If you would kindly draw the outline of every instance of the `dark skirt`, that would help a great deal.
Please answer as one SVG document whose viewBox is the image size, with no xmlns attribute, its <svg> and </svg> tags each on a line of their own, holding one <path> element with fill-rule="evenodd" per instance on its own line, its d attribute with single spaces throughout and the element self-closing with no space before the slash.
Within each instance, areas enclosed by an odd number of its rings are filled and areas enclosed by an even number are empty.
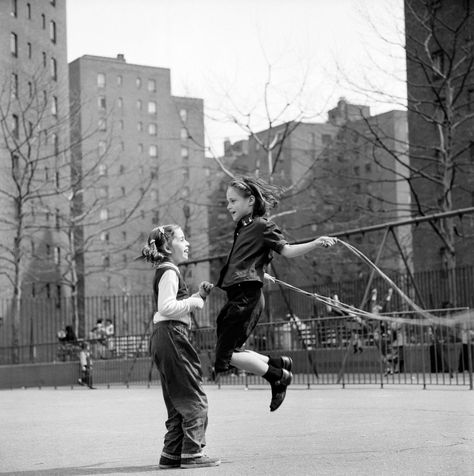
<svg viewBox="0 0 474 476">
<path fill-rule="evenodd" d="M 230 361 L 233 353 L 240 351 L 242 347 L 256 326 L 264 308 L 264 298 L 262 290 L 261 283 L 255 282 L 244 282 L 232 286 L 226 289 L 228 301 L 221 310 L 217 318 L 217 336 L 215 370 L 217 372 L 223 372 L 229 370 L 230 366 Z"/>
</svg>

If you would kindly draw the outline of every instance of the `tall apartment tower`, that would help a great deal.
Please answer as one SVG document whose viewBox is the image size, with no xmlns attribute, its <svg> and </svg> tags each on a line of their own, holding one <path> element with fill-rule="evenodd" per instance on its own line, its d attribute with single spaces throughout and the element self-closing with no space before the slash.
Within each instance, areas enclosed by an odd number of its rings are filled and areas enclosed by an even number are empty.
<svg viewBox="0 0 474 476">
<path fill-rule="evenodd" d="M 69 68 L 72 121 L 74 208 L 77 219 L 75 241 L 77 249 L 78 285 L 84 287 L 85 296 L 150 293 L 153 273 L 151 265 L 136 260 L 152 228 L 160 224 L 176 223 L 182 227 L 191 246 L 191 256 L 195 258 L 207 254 L 208 241 L 207 228 L 207 200 L 204 148 L 203 103 L 201 99 L 171 96 L 170 69 L 126 63 L 123 54 L 113 58 L 85 55 L 70 63 Z M 192 288 L 209 275 L 209 266 L 205 262 L 188 269 L 186 279 Z"/>
<path fill-rule="evenodd" d="M 414 215 L 427 215 L 474 207 L 474 91 L 473 36 L 474 0 L 461 0 L 426 2 L 419 0 L 405 0 L 405 36 L 407 67 L 408 127 L 410 144 L 411 182 L 414 197 Z M 443 270 L 452 291 L 448 299 L 452 304 L 458 285 L 450 272 L 455 268 L 474 265 L 474 255 L 472 251 L 474 243 L 474 214 L 469 214 L 462 217 L 453 217 L 422 224 L 413 228 L 415 271 Z M 446 299 L 444 295 L 434 304 L 439 306 Z"/>
<path fill-rule="evenodd" d="M 33 296 L 60 297 L 63 291 L 65 236 L 64 221 L 68 214 L 69 206 L 65 193 L 69 187 L 69 120 L 68 75 L 66 41 L 66 0 L 6 0 L 0 2 L 0 227 L 0 297 L 29 297 Z"/>
</svg>

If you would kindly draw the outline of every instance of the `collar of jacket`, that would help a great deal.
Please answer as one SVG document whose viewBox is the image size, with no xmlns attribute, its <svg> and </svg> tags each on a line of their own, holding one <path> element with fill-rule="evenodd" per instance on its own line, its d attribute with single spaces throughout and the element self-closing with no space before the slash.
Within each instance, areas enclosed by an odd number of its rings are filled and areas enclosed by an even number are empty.
<svg viewBox="0 0 474 476">
<path fill-rule="evenodd" d="M 242 226 L 247 226 L 253 222 L 254 220 L 252 216 L 252 213 L 241 218 L 240 222 Z"/>
</svg>

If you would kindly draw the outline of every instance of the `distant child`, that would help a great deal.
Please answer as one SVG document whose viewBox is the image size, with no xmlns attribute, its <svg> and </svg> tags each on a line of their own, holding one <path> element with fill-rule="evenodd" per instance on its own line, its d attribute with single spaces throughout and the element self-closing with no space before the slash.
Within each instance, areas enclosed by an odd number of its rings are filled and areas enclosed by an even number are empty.
<svg viewBox="0 0 474 476">
<path fill-rule="evenodd" d="M 92 372 L 92 361 L 90 352 L 89 343 L 82 340 L 79 344 L 80 347 L 79 356 L 81 374 L 81 378 L 78 379 L 78 383 L 83 386 L 85 385 L 89 387 L 90 389 L 94 389 L 93 385 Z"/>
<path fill-rule="evenodd" d="M 194 310 L 203 308 L 204 302 L 212 287 L 209 282 L 202 282 L 199 287 L 199 292 L 189 296 L 187 287 L 177 265 L 188 259 L 189 247 L 182 230 L 178 225 L 166 225 L 152 230 L 145 246 L 142 251 L 142 257 L 155 266 L 156 270 L 153 283 L 153 288 L 157 310 L 153 319 L 153 331 L 150 343 L 150 350 L 160 375 L 163 395 L 169 417 L 166 422 L 167 432 L 164 438 L 164 445 L 160 458 L 159 467 L 164 469 L 179 468 L 193 468 L 215 466 L 221 464 L 218 459 L 208 457 L 203 454 L 203 448 L 206 444 L 205 436 L 208 420 L 208 404 L 206 395 L 203 389 L 203 378 L 200 360 L 197 353 L 189 339 L 189 331 L 191 323 L 190 313 Z"/>
<path fill-rule="evenodd" d="M 231 181 L 227 190 L 227 208 L 236 225 L 233 244 L 225 265 L 221 271 L 217 285 L 227 293 L 227 301 L 217 317 L 217 337 L 215 371 L 222 372 L 229 370 L 230 366 L 261 376 L 270 383 L 272 392 L 270 410 L 275 411 L 282 403 L 286 394 L 286 390 L 292 379 L 292 359 L 286 356 L 273 357 L 241 349 L 255 327 L 264 309 L 264 299 L 262 291 L 265 267 L 271 262 L 273 250 L 286 258 L 297 257 L 321 247 L 326 247 L 334 245 L 337 239 L 324 236 L 306 243 L 289 245 L 275 224 L 264 217 L 268 209 L 277 205 L 280 193 L 279 189 L 255 178 L 243 177 Z"/>
</svg>

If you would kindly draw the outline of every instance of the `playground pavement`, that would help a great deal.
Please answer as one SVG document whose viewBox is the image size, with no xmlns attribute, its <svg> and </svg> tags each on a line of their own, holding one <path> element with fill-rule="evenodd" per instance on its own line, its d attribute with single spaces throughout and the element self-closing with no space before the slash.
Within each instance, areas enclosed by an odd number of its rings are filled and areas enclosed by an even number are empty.
<svg viewBox="0 0 474 476">
<path fill-rule="evenodd" d="M 206 387 L 209 400 L 209 425 L 207 435 L 207 455 L 221 457 L 221 467 L 183 470 L 159 470 L 157 465 L 164 432 L 165 410 L 159 386 L 147 387 L 79 388 L 8 390 L 0 391 L 0 474 L 19 475 L 139 475 L 168 474 L 238 476 L 249 474 L 278 476 L 307 475 L 474 475 L 474 392 L 464 388 L 439 387 L 423 390 L 419 387 L 390 386 L 383 388 L 364 386 L 352 387 L 316 386 L 308 390 L 303 386 L 290 387 L 286 400 L 280 409 L 272 414 L 268 409 L 270 391 L 263 386 L 245 390 L 242 386 Z"/>
</svg>

